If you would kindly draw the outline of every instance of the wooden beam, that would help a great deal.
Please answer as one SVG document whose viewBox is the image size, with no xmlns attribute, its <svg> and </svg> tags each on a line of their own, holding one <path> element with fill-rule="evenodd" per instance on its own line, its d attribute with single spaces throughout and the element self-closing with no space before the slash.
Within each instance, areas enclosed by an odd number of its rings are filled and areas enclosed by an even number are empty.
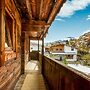
<svg viewBox="0 0 90 90">
<path fill-rule="evenodd" d="M 29 26 L 42 28 L 50 27 L 50 25 L 48 24 L 44 25 L 46 24 L 42 24 L 40 25 L 29 25 Z"/>
<path fill-rule="evenodd" d="M 42 31 L 39 37 L 40 39 L 42 35 L 42 33 L 44 31 Z"/>
<path fill-rule="evenodd" d="M 0 0 L 0 66 L 4 64 L 5 58 L 5 0 Z"/>
<path fill-rule="evenodd" d="M 30 19 L 33 19 L 32 14 L 31 6 L 30 1 L 31 0 L 26 0 L 26 6 L 27 6 L 30 17 Z"/>
<path fill-rule="evenodd" d="M 42 20 L 46 20 L 46 22 L 50 13 L 51 7 L 52 9 L 53 1 L 55 0 L 44 0 L 44 2 L 42 3 L 44 3 L 42 8 L 42 12 L 41 16 Z"/>
<path fill-rule="evenodd" d="M 41 31 L 46 28 L 51 26 L 44 21 L 29 21 L 31 22 L 26 22 L 22 24 L 25 29 L 23 30 L 28 31 Z"/>
<path fill-rule="evenodd" d="M 35 0 L 30 0 L 31 7 L 32 13 L 32 17 L 35 18 L 36 16 L 36 4 Z"/>
<path fill-rule="evenodd" d="M 42 32 L 39 37 L 40 38 L 42 39 L 44 35 L 45 31 L 46 30 L 42 31 Z"/>
<path fill-rule="evenodd" d="M 36 37 L 30 37 L 30 40 L 42 40 L 40 38 Z"/>
<path fill-rule="evenodd" d="M 56 2 L 53 8 L 48 20 L 47 23 L 51 24 L 57 14 L 59 10 L 62 6 L 63 4 L 66 0 L 56 0 Z"/>
<path fill-rule="evenodd" d="M 48 25 L 45 21 L 39 20 L 38 21 L 34 20 L 32 20 L 22 23 L 24 24 L 28 25 L 26 24 L 31 25 Z"/>
<path fill-rule="evenodd" d="M 44 0 L 41 0 L 40 5 L 40 11 L 39 18 L 41 21 L 42 15 L 43 4 Z"/>
<path fill-rule="evenodd" d="M 33 25 L 29 24 L 24 24 L 25 29 L 26 28 L 30 28 L 28 29 L 33 28 L 46 28 L 51 26 L 48 24 L 45 25 L 45 24 L 38 25 L 40 24 L 35 25 L 31 24 Z"/>
<path fill-rule="evenodd" d="M 40 20 L 39 19 L 39 15 L 40 11 L 40 1 L 42 0 L 36 0 L 36 19 Z"/>
<path fill-rule="evenodd" d="M 59 10 L 62 6 L 63 4 L 66 0 L 57 0 L 52 10 L 47 22 L 50 26 L 51 24 Z M 46 27 L 44 31 L 44 34 L 41 34 L 40 38 L 43 38 L 46 34 L 49 28 L 50 27 Z"/>
<path fill-rule="evenodd" d="M 31 32 L 39 32 L 43 30 L 40 28 L 35 28 L 31 27 L 27 27 L 22 31 Z"/>
<path fill-rule="evenodd" d="M 61 7 L 62 7 L 63 3 L 65 3 L 66 0 L 57 0 L 55 4 L 51 13 L 47 22 L 49 24 L 51 24 L 55 17 Z M 47 27 L 46 29 L 45 27 L 44 34 L 39 37 L 42 38 L 46 35 L 46 34 L 48 31 L 49 27 Z"/>
</svg>

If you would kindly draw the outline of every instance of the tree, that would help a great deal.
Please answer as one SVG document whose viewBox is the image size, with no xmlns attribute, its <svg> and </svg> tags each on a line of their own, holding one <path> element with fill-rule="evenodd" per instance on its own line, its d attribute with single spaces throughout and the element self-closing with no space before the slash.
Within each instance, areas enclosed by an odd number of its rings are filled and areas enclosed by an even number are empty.
<svg viewBox="0 0 90 90">
<path fill-rule="evenodd" d="M 85 54 L 87 55 L 82 56 L 82 60 L 85 60 L 85 64 L 87 65 L 89 61 L 90 63 L 90 54 Z"/>
<path fill-rule="evenodd" d="M 86 60 L 90 60 L 90 54 L 87 54 L 81 57 L 83 58 L 81 59 Z"/>
</svg>

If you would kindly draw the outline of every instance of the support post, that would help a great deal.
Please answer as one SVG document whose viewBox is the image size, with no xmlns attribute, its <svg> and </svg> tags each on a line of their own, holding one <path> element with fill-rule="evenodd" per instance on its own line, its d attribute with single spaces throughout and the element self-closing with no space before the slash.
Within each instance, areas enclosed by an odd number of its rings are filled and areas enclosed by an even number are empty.
<svg viewBox="0 0 90 90">
<path fill-rule="evenodd" d="M 1 67 L 4 63 L 5 59 L 5 0 L 0 0 L 0 65 Z"/>
<path fill-rule="evenodd" d="M 42 56 L 44 56 L 44 37 L 42 40 Z"/>
<path fill-rule="evenodd" d="M 44 54 L 44 37 L 42 40 L 42 74 L 43 72 L 43 66 Z"/>
<path fill-rule="evenodd" d="M 31 60 L 30 55 L 30 36 L 29 39 L 29 62 Z"/>
<path fill-rule="evenodd" d="M 38 61 L 39 59 L 39 38 L 38 40 Z"/>
<path fill-rule="evenodd" d="M 25 32 L 22 31 L 21 34 L 21 74 L 24 74 L 25 70 Z"/>
<path fill-rule="evenodd" d="M 13 32 L 12 30 L 13 34 L 12 37 L 13 41 L 12 48 L 13 46 L 13 51 L 15 51 L 15 21 L 13 19 Z"/>
</svg>

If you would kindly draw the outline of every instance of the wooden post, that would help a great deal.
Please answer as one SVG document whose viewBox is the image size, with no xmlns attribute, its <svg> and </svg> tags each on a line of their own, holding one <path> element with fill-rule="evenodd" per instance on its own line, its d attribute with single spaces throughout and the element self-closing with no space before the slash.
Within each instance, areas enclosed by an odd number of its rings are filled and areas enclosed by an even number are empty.
<svg viewBox="0 0 90 90">
<path fill-rule="evenodd" d="M 42 55 L 44 55 L 44 37 L 42 40 Z"/>
<path fill-rule="evenodd" d="M 16 39 L 15 37 L 15 43 L 16 53 L 18 53 L 18 44 L 17 40 L 21 38 L 18 38 L 17 33 L 18 29 L 17 31 L 17 26 L 15 26 L 15 35 Z M 21 43 L 21 42 L 20 41 L 20 43 Z"/>
<path fill-rule="evenodd" d="M 41 61 L 42 67 L 42 74 L 43 72 L 43 66 L 44 54 L 44 37 L 42 40 L 42 63 Z"/>
<path fill-rule="evenodd" d="M 24 74 L 25 70 L 25 32 L 22 31 L 21 34 L 21 74 Z"/>
<path fill-rule="evenodd" d="M 31 60 L 30 55 L 30 36 L 29 39 L 29 62 Z"/>
<path fill-rule="evenodd" d="M 0 0 L 0 66 L 4 64 L 5 56 L 5 0 Z"/>
<path fill-rule="evenodd" d="M 15 21 L 13 19 L 13 31 L 11 32 L 13 32 L 12 36 L 13 42 L 12 41 L 13 45 L 12 43 L 13 51 L 15 51 Z"/>
<path fill-rule="evenodd" d="M 39 59 L 39 38 L 38 40 L 38 61 Z"/>
</svg>

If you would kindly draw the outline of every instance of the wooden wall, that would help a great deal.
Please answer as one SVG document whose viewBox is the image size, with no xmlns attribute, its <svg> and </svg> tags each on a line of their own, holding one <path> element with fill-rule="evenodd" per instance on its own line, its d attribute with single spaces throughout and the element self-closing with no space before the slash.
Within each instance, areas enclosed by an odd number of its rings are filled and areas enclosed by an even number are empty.
<svg viewBox="0 0 90 90">
<path fill-rule="evenodd" d="M 21 55 L 20 50 L 21 48 L 20 44 L 21 32 L 21 21 L 20 16 L 14 3 L 13 0 L 0 0 L 0 33 L 1 31 L 0 36 L 0 52 L 3 52 L 1 53 L 0 54 L 0 90 L 13 90 L 13 85 L 14 87 L 15 83 L 19 77 L 21 72 L 21 57 L 20 53 Z M 7 28 L 4 26 L 8 23 L 4 21 L 6 21 L 6 12 L 11 19 L 12 19 L 12 23 L 11 26 L 12 28 L 10 29 L 12 34 L 11 33 L 11 37 L 10 39 L 9 37 L 9 42 L 11 38 L 12 39 L 12 45 L 8 47 L 5 47 L 5 36 L 6 38 L 5 33 Z"/>
<path fill-rule="evenodd" d="M 64 52 L 64 45 L 62 44 L 54 46 L 52 46 L 50 48 L 51 53 L 52 52 L 56 52 L 56 53 L 60 52 Z"/>
</svg>

